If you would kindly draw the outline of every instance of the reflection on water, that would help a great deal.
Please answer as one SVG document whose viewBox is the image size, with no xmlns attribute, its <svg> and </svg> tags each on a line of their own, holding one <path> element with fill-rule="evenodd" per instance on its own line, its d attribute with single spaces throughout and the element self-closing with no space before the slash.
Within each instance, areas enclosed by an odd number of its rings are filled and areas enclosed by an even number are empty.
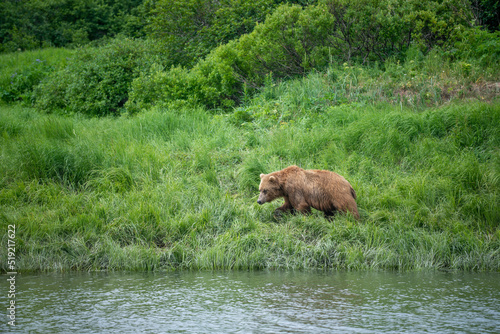
<svg viewBox="0 0 500 334">
<path fill-rule="evenodd" d="M 412 333 L 425 332 L 448 333 L 500 333 L 500 273 L 412 273 L 362 272 L 182 272 L 178 273 L 114 273 L 17 275 L 16 284 L 17 325 L 14 332 L 52 333 L 260 333 L 381 333 Z M 5 316 L 0 326 L 0 333 L 10 330 Z M 6 308 L 8 304 L 7 293 L 1 293 L 0 302 Z M 5 274 L 2 287 L 7 287 Z"/>
</svg>

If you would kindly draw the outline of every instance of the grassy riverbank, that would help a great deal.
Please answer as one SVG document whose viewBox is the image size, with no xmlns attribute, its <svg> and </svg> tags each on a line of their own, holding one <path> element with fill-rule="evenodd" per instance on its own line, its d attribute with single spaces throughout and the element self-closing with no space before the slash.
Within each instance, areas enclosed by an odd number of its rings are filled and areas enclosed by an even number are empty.
<svg viewBox="0 0 500 334">
<path fill-rule="evenodd" d="M 489 2 L 449 1 L 263 1 L 231 2 L 135 1 L 131 6 L 95 3 L 65 15 L 66 2 L 41 6 L 38 1 L 16 2 L 0 7 L 9 19 L 2 28 L 0 53 L 0 210 L 1 270 L 8 271 L 6 258 L 15 257 L 17 271 L 56 270 L 265 269 L 301 269 L 310 268 L 411 270 L 427 269 L 500 271 L 500 66 L 500 33 L 495 15 L 498 5 Z M 342 216 L 327 222 L 319 212 L 275 219 L 272 213 L 280 203 L 257 205 L 259 174 L 275 171 L 293 164 L 303 167 L 333 170 L 346 177 L 356 190 L 361 221 Z M 8 248 L 9 226 L 15 226 L 15 251 Z M 107 14 L 96 24 L 94 11 Z M 42 18 L 54 15 L 49 26 Z"/>
<path fill-rule="evenodd" d="M 312 268 L 416 270 L 421 269 L 500 270 L 499 192 L 500 188 L 500 104 L 494 98 L 492 102 L 460 101 L 438 107 L 414 108 L 400 104 L 354 102 L 334 106 L 325 104 L 317 108 L 294 108 L 291 114 L 277 105 L 293 85 L 276 87 L 283 90 L 279 96 L 257 96 L 248 106 L 228 115 L 214 115 L 201 109 L 181 109 L 157 107 L 132 117 L 90 118 L 41 114 L 19 105 L 0 106 L 0 183 L 1 259 L 7 258 L 7 224 L 16 226 L 16 266 L 20 271 L 50 270 L 258 269 L 297 269 Z M 318 211 L 309 216 L 290 216 L 277 221 L 271 214 L 279 202 L 257 206 L 259 173 L 278 170 L 292 164 L 307 168 L 331 169 L 346 177 L 357 191 L 361 221 L 340 216 L 330 223 Z M 252 110 L 265 110 L 264 114 L 252 114 Z M 1 269 L 7 270 L 4 260 Z"/>
</svg>

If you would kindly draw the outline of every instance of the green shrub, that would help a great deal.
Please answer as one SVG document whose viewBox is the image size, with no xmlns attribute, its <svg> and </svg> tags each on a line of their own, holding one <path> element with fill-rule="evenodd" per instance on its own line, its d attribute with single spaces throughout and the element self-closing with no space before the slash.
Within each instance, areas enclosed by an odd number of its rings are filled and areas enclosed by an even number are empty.
<svg viewBox="0 0 500 334">
<path fill-rule="evenodd" d="M 177 100 L 193 102 L 212 108 L 217 107 L 233 106 L 262 88 L 268 78 L 280 79 L 303 75 L 313 70 L 320 70 L 344 63 L 344 68 L 351 71 L 341 89 L 349 96 L 359 97 L 367 91 L 358 85 L 359 71 L 351 69 L 351 62 L 376 65 L 390 60 L 398 65 L 391 67 L 401 72 L 396 76 L 403 77 L 408 70 L 415 72 L 425 53 L 435 52 L 436 45 L 447 51 L 460 36 L 469 36 L 458 32 L 466 30 L 471 14 L 468 4 L 457 0 L 449 0 L 441 2 L 402 1 L 388 0 L 381 1 L 367 0 L 325 0 L 317 4 L 304 7 L 286 4 L 277 7 L 262 24 L 258 23 L 253 31 L 214 49 L 189 71 L 177 68 L 164 72 L 160 71 L 137 81 L 135 98 L 140 106 L 143 100 L 148 104 L 154 100 L 171 102 Z M 440 101 L 440 94 L 436 87 L 425 87 L 413 101 L 424 104 Z M 487 55 L 495 54 L 493 40 L 481 44 Z M 399 67 L 399 62 L 412 58 L 413 67 Z M 464 64 L 464 75 L 474 72 Z M 436 60 L 434 71 L 433 76 L 440 67 Z M 337 78 L 337 74 L 330 72 L 329 77 Z"/>
<path fill-rule="evenodd" d="M 31 102 L 33 88 L 39 84 L 43 78 L 50 74 L 49 73 L 53 71 L 53 67 L 46 62 L 40 59 L 36 59 L 33 63 L 13 73 L 10 79 L 10 83 L 4 83 L 0 88 L 0 98 L 7 102 L 20 101 Z"/>
<path fill-rule="evenodd" d="M 331 17 L 323 7 L 311 6 L 303 9 L 299 6 L 282 5 L 263 24 L 259 24 L 252 33 L 214 49 L 206 58 L 200 61 L 189 71 L 179 68 L 173 68 L 166 72 L 156 66 L 151 73 L 139 77 L 134 83 L 132 100 L 140 107 L 147 105 L 158 99 L 168 102 L 178 100 L 193 102 L 212 108 L 217 107 L 229 107 L 239 102 L 246 89 L 253 91 L 261 86 L 270 73 L 279 78 L 303 74 L 312 68 L 325 66 L 328 62 L 328 50 L 324 45 L 323 39 L 328 35 L 328 30 L 331 23 Z"/>
<path fill-rule="evenodd" d="M 102 38 L 115 36 L 120 33 L 138 37 L 143 36 L 143 27 L 146 21 L 145 12 L 146 1 L 138 0 L 117 1 L 113 0 L 64 0 L 50 1 L 27 0 L 23 1 L 0 1 L 0 16 L 2 20 L 0 27 L 0 52 L 11 52 L 19 50 L 30 50 L 42 47 L 52 46 L 61 47 L 77 47 Z"/>
<path fill-rule="evenodd" d="M 444 46 L 448 48 L 452 46 L 460 31 L 470 28 L 472 26 L 473 16 L 470 2 L 458 0 L 430 1 L 426 1 L 412 0 L 410 10 L 412 11 L 407 15 L 407 19 L 411 22 L 411 35 L 413 43 L 417 44 L 421 49 L 426 51 L 430 50 L 436 46 Z"/>
<path fill-rule="evenodd" d="M 238 46 L 242 58 L 248 65 L 242 69 L 241 76 L 253 83 L 260 84 L 266 75 L 271 72 L 277 78 L 301 75 L 313 68 L 321 68 L 329 62 L 330 40 L 334 32 L 334 19 L 324 6 L 310 6 L 303 9 L 299 6 L 282 5 L 276 9 L 263 24 L 257 26 L 253 33 L 242 37 Z"/>
<path fill-rule="evenodd" d="M 265 0 L 208 1 L 190 0 L 173 1 L 167 0 L 159 0 L 154 3 L 150 13 L 150 19 L 147 28 L 149 35 L 159 41 L 174 64 L 191 67 L 218 46 L 228 42 L 252 31 L 256 23 L 264 21 L 266 15 L 270 14 L 279 1 Z"/>
<path fill-rule="evenodd" d="M 37 87 L 35 93 L 36 101 L 35 106 L 39 109 L 49 112 L 60 110 L 67 112 L 98 116 L 119 113 L 122 108 L 127 101 L 130 86 L 134 78 L 138 77 L 141 72 L 151 67 L 153 63 L 161 63 L 161 58 L 153 43 L 147 41 L 132 39 L 117 39 L 104 46 L 98 48 L 92 47 L 87 47 L 80 49 L 64 69 L 53 73 Z"/>
<path fill-rule="evenodd" d="M 72 50 L 52 48 L 47 49 L 8 53 L 0 55 L 0 100 L 7 102 L 20 101 L 29 104 L 33 102 L 33 89 L 47 76 L 52 72 L 65 66 L 68 58 L 72 56 L 73 52 Z"/>
<path fill-rule="evenodd" d="M 192 77 L 189 71 L 181 67 L 173 67 L 167 72 L 164 67 L 158 64 L 154 64 L 149 70 L 141 73 L 138 77 L 133 80 L 129 93 L 129 99 L 125 106 L 130 113 L 134 113 L 141 110 L 146 109 L 158 103 L 160 104 L 171 101 L 184 101 L 195 105 L 195 100 L 190 93 L 192 89 L 193 83 Z"/>
<path fill-rule="evenodd" d="M 475 19 L 477 20 L 477 24 L 486 27 L 490 31 L 499 31 L 500 27 L 500 2 L 495 0 L 481 0 L 477 1 L 474 1 L 475 9 Z"/>
<path fill-rule="evenodd" d="M 451 54 L 460 59 L 472 59 L 479 62 L 483 66 L 497 66 L 500 62 L 500 30 L 492 33 L 477 28 L 464 30 L 457 38 L 455 44 L 455 49 L 451 50 Z"/>
<path fill-rule="evenodd" d="M 241 85 L 230 63 L 236 59 L 233 42 L 218 48 L 200 62 L 191 70 L 181 67 L 173 67 L 167 71 L 160 65 L 155 64 L 147 71 L 138 76 L 132 83 L 130 93 L 130 99 L 126 105 L 128 111 L 133 112 L 149 107 L 154 104 L 171 103 L 194 105 L 200 104 L 212 108 L 233 106 L 240 93 Z"/>
<path fill-rule="evenodd" d="M 195 95 L 198 102 L 212 108 L 219 106 L 234 106 L 234 101 L 238 101 L 242 88 L 242 84 L 234 67 L 239 63 L 238 49 L 234 47 L 235 43 L 231 42 L 216 49 L 203 60 L 198 63 L 191 71 L 196 88 Z"/>
</svg>

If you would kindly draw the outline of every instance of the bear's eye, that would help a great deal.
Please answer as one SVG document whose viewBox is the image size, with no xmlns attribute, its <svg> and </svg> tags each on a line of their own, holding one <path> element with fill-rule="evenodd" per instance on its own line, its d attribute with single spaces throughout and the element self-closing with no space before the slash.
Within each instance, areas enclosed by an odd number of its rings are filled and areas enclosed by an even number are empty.
<svg viewBox="0 0 500 334">
<path fill-rule="evenodd" d="M 265 194 L 267 193 L 267 190 L 264 190 L 262 191 L 264 195 Z"/>
</svg>

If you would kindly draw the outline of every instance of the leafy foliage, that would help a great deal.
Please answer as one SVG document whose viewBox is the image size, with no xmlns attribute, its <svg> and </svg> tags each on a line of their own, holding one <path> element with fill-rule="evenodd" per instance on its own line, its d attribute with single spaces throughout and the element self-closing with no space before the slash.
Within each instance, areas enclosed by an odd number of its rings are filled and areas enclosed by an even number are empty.
<svg viewBox="0 0 500 334">
<path fill-rule="evenodd" d="M 77 46 L 106 37 L 115 36 L 120 33 L 135 37 L 143 36 L 142 28 L 144 24 L 146 7 L 142 4 L 143 0 L 128 0 L 124 1 L 108 0 L 63 0 L 43 1 L 33 0 L 23 1 L 7 0 L 0 2 L 0 16 L 2 20 L 0 27 L 0 52 L 11 52 L 19 49 L 26 50 L 49 46 Z"/>
<path fill-rule="evenodd" d="M 480 29 L 476 27 L 477 28 L 464 30 L 461 34 L 457 36 L 454 49 L 450 53 L 459 59 L 475 59 L 480 62 L 483 66 L 497 67 L 500 62 L 500 30 L 492 33 Z"/>
<path fill-rule="evenodd" d="M 371 68 L 387 69 L 395 62 L 405 63 L 409 51 L 425 56 L 437 52 L 444 62 L 455 61 L 462 77 L 476 72 L 476 64 L 487 72 L 483 77 L 491 79 L 498 67 L 498 33 L 491 33 L 472 26 L 475 15 L 469 2 L 458 0 L 428 1 L 376 0 L 323 0 L 300 5 L 260 0 L 252 2 L 245 0 L 216 2 L 204 0 L 186 0 L 178 2 L 171 1 L 145 2 L 141 7 L 144 15 L 150 15 L 148 30 L 151 40 L 127 42 L 123 38 L 98 48 L 84 48 L 66 68 L 53 74 L 39 86 L 34 97 L 38 108 L 45 110 L 63 109 L 93 115 L 116 113 L 124 106 L 133 113 L 155 104 L 202 105 L 214 109 L 237 106 L 271 82 L 306 75 L 312 71 L 325 71 L 333 78 L 338 68 L 349 68 L 356 63 Z M 3 92 L 4 99 L 11 101 L 23 96 L 32 99 L 31 93 L 22 92 L 24 83 L 20 81 Z M 422 91 L 420 100 L 428 100 L 429 95 L 443 96 L 437 91 Z M 409 82 L 408 87 L 416 85 Z"/>
<path fill-rule="evenodd" d="M 161 62 L 161 57 L 152 44 L 141 40 L 131 39 L 116 39 L 111 43 L 100 48 L 86 47 L 80 50 L 64 69 L 53 73 L 36 88 L 36 105 L 39 109 L 47 111 L 62 110 L 72 113 L 81 113 L 89 115 L 101 115 L 116 114 L 128 100 L 129 87 L 133 79 L 137 77 L 154 63 Z"/>
<path fill-rule="evenodd" d="M 158 0 L 151 10 L 151 21 L 147 27 L 148 34 L 161 42 L 173 63 L 185 66 L 193 66 L 197 61 L 205 56 L 218 45 L 227 43 L 243 34 L 250 33 L 257 22 L 263 22 L 267 14 L 271 13 L 275 6 L 275 2 L 271 0 L 244 0 L 230 1 L 184 0 L 180 1 Z"/>
<path fill-rule="evenodd" d="M 500 30 L 500 2 L 496 0 L 472 0 L 471 3 L 472 10 L 476 21 L 478 25 L 486 27 L 490 31 L 496 31 Z"/>
<path fill-rule="evenodd" d="M 33 90 L 42 80 L 53 72 L 58 70 L 64 67 L 68 59 L 73 55 L 73 51 L 68 49 L 63 49 L 47 48 L 49 49 L 27 51 L 20 53 L 19 52 L 0 55 L 0 100 L 7 102 L 21 101 L 25 104 L 30 105 L 34 102 Z"/>
<path fill-rule="evenodd" d="M 53 69 L 53 67 L 42 60 L 36 59 L 33 63 L 11 74 L 10 83 L 4 83 L 0 89 L 0 98 L 7 102 L 19 101 L 19 100 L 31 102 L 33 87 L 39 84 L 41 80 L 47 76 Z"/>
<path fill-rule="evenodd" d="M 232 106 L 238 100 L 241 84 L 238 80 L 230 61 L 238 61 L 233 47 L 233 41 L 216 49 L 204 59 L 197 63 L 195 67 L 190 70 L 182 67 L 172 67 L 169 71 L 160 66 L 154 66 L 147 73 L 140 76 L 133 81 L 131 88 L 131 97 L 126 107 L 133 112 L 164 102 L 168 103 L 173 102 L 191 105 L 204 105 L 210 108 L 217 108 L 221 106 Z"/>
<path fill-rule="evenodd" d="M 412 49 L 424 55 L 438 48 L 457 58 L 463 59 L 474 55 L 467 53 L 467 42 L 473 42 L 484 62 L 483 66 L 488 67 L 497 58 L 495 48 L 498 39 L 495 34 L 469 28 L 472 15 L 467 3 L 459 0 L 434 1 L 366 0 L 347 1 L 343 0 L 323 0 L 318 4 L 304 7 L 286 4 L 278 7 L 262 23 L 258 23 L 253 31 L 216 48 L 192 67 L 176 68 L 172 70 L 156 68 L 153 76 L 143 76 L 133 83 L 134 103 L 143 107 L 159 101 L 171 102 L 177 99 L 192 104 L 201 104 L 211 108 L 237 105 L 246 96 L 261 89 L 267 80 L 277 80 L 304 75 L 313 70 L 323 70 L 332 64 L 336 65 L 358 63 L 375 67 L 393 59 L 402 62 L 406 59 L 407 51 Z M 181 86 L 173 87 L 173 82 L 182 82 Z M 181 72 L 183 80 L 178 81 Z"/>
</svg>

